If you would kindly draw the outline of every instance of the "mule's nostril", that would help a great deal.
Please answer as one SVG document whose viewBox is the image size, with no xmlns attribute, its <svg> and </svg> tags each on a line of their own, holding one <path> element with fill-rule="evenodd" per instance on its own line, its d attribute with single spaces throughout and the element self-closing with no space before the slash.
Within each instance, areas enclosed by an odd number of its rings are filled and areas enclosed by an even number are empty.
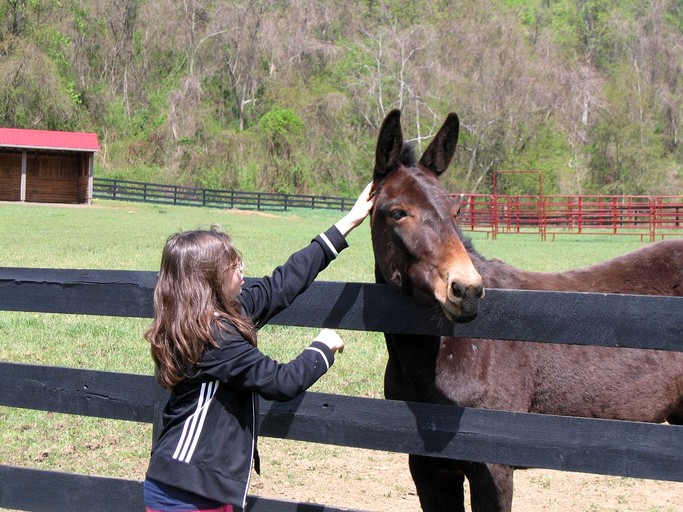
<svg viewBox="0 0 683 512">
<path fill-rule="evenodd" d="M 460 283 L 456 282 L 452 282 L 451 286 L 452 292 L 455 298 L 462 298 L 465 294 L 465 288 Z"/>
<path fill-rule="evenodd" d="M 464 285 L 458 282 L 451 282 L 451 288 L 454 299 L 481 299 L 484 293 L 484 288 L 482 284 L 476 285 Z"/>
</svg>

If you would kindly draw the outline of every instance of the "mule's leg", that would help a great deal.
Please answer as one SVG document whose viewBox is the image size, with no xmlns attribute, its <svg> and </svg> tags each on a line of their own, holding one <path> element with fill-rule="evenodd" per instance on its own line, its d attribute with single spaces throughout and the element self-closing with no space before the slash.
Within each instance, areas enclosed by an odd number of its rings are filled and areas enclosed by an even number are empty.
<svg viewBox="0 0 683 512">
<path fill-rule="evenodd" d="M 426 512 L 465 512 L 464 499 L 464 474 L 455 467 L 455 461 L 444 459 L 413 455 L 409 455 L 409 465 L 412 477 L 415 483 L 422 510 Z"/>
<path fill-rule="evenodd" d="M 464 465 L 464 471 L 470 485 L 472 512 L 511 512 L 512 508 L 513 484 L 513 467 L 504 465 L 472 462 Z"/>
</svg>

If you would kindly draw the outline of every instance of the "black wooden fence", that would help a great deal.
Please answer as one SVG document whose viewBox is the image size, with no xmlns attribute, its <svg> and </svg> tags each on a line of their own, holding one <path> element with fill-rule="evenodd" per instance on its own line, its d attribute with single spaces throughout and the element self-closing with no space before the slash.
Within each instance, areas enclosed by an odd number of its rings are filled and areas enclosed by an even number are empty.
<svg viewBox="0 0 683 512">
<path fill-rule="evenodd" d="M 496 411 L 312 393 L 307 393 L 288 403 L 263 403 L 260 419 L 262 435 L 320 443 L 514 465 L 683 482 L 683 426 L 677 426 Z M 530 291 L 488 290 L 480 315 L 470 324 L 453 325 L 386 287 L 378 284 L 317 282 L 272 322 L 292 326 L 328 327 L 357 330 L 449 334 L 491 338 L 677 350 L 683 350 L 683 298 Z M 41 366 L 0 362 L 0 405 L 141 422 L 153 422 L 164 397 L 150 376 Z M 152 316 L 151 295 L 155 280 L 154 272 L 0 268 L 0 310 L 139 317 Z M 0 465 L 0 507 L 39 511 L 106 510 L 115 502 L 118 510 L 142 510 L 141 482 Z M 285 502 L 249 496 L 249 512 L 336 512 L 333 506 Z"/>
<path fill-rule="evenodd" d="M 93 198 L 173 205 L 211 207 L 229 209 L 237 209 L 279 211 L 286 211 L 293 208 L 322 209 L 344 211 L 351 208 L 355 199 L 336 197 L 278 193 L 254 192 L 198 188 L 193 187 L 101 178 L 93 178 Z"/>
</svg>

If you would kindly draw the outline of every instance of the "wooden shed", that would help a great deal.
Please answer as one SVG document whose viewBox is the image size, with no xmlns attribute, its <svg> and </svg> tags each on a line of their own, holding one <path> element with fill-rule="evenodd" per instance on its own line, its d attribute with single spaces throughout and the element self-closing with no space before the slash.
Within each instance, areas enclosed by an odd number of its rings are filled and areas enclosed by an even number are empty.
<svg viewBox="0 0 683 512">
<path fill-rule="evenodd" d="M 99 149 L 97 135 L 93 133 L 70 132 L 0 128 L 0 201 L 13 201 L 49 203 L 67 203 L 90 204 L 92 199 L 94 155 Z"/>
</svg>

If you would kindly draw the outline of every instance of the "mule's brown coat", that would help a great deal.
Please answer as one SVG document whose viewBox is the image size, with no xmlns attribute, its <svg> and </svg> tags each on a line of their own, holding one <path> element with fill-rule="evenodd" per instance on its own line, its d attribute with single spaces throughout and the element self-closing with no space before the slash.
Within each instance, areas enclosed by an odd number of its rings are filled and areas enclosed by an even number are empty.
<svg viewBox="0 0 683 512">
<path fill-rule="evenodd" d="M 386 118 L 378 138 L 374 176 L 377 197 L 372 217 L 372 233 L 377 282 L 386 282 L 426 304 L 438 303 L 453 321 L 465 321 L 475 317 L 484 287 L 683 296 L 683 240 L 671 240 L 649 245 L 624 256 L 586 268 L 556 273 L 527 272 L 500 261 L 483 259 L 460 235 L 456 222 L 458 204 L 437 180 L 452 159 L 458 134 L 458 117 L 451 114 L 418 163 L 405 157 L 399 111 L 392 111 Z M 526 412 L 683 424 L 683 353 L 663 351 L 457 338 L 385 334 L 389 356 L 385 377 L 385 396 L 393 399 L 443 403 Z M 473 511 L 511 511 L 513 467 L 411 456 L 410 465 L 424 511 L 464 511 L 463 474 L 470 482 Z"/>
</svg>

